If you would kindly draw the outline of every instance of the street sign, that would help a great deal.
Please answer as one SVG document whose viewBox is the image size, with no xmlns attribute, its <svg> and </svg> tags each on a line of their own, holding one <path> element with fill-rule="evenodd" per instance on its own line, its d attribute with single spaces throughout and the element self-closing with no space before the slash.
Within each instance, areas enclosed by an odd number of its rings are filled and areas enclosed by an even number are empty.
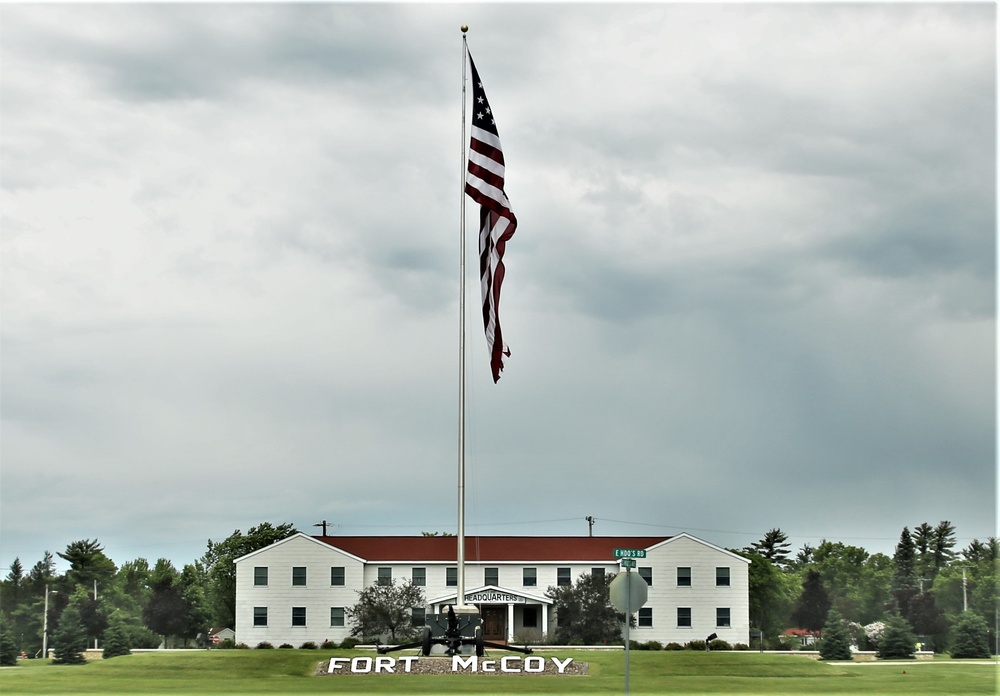
<svg viewBox="0 0 1000 696">
<path fill-rule="evenodd" d="M 646 549 L 614 549 L 614 558 L 646 558 Z"/>
<path fill-rule="evenodd" d="M 636 612 L 646 603 L 648 596 L 648 586 L 645 580 L 638 574 L 628 572 L 617 574 L 610 584 L 610 598 L 612 606 L 619 611 L 628 615 Z"/>
<path fill-rule="evenodd" d="M 638 563 L 633 559 L 624 558 L 620 560 L 620 566 L 624 568 L 636 568 Z"/>
</svg>

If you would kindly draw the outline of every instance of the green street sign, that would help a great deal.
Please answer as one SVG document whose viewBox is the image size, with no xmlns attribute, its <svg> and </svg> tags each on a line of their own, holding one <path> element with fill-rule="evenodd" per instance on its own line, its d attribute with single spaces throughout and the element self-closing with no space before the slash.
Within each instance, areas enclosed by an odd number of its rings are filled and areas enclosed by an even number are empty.
<svg viewBox="0 0 1000 696">
<path fill-rule="evenodd" d="M 624 568 L 635 568 L 637 566 L 635 559 L 620 559 L 620 566 Z"/>
<path fill-rule="evenodd" d="M 646 558 L 646 549 L 614 549 L 614 558 Z"/>
</svg>

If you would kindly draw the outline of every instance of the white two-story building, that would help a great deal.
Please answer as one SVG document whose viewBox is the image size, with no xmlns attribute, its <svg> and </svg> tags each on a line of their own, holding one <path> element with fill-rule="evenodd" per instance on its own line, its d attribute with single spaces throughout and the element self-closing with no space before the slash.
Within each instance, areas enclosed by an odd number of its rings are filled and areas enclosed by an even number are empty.
<svg viewBox="0 0 1000 696">
<path fill-rule="evenodd" d="M 549 634 L 559 620 L 546 591 L 549 587 L 571 585 L 583 573 L 619 573 L 615 549 L 645 550 L 645 558 L 638 559 L 636 571 L 649 583 L 648 600 L 636 617 L 638 625 L 631 633 L 632 640 L 686 643 L 714 634 L 732 644 L 749 642 L 748 559 L 687 534 L 669 537 L 547 537 L 475 536 L 466 538 L 465 600 L 479 608 L 483 621 L 483 636 L 486 641 L 531 643 Z M 252 647 L 265 640 L 275 646 L 286 643 L 298 647 L 305 642 L 340 641 L 351 634 L 346 609 L 357 603 L 359 590 L 374 583 L 410 580 L 424 590 L 425 606 L 413 608 L 414 621 L 420 626 L 425 615 L 443 611 L 456 601 L 458 580 L 456 537 L 344 536 L 310 536 L 299 533 L 236 560 L 236 640 Z"/>
</svg>

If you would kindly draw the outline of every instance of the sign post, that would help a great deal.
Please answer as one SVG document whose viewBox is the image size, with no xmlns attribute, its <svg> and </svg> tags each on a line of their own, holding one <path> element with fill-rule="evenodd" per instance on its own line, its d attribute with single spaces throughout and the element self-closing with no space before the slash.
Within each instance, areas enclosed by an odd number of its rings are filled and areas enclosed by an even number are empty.
<svg viewBox="0 0 1000 696">
<path fill-rule="evenodd" d="M 625 614 L 624 640 L 625 644 L 625 694 L 629 694 L 630 650 L 630 623 L 631 615 L 642 607 L 648 599 L 648 585 L 641 576 L 632 574 L 631 569 L 636 566 L 635 558 L 645 558 L 646 552 L 642 549 L 614 549 L 615 559 L 621 559 L 621 566 L 627 570 L 624 574 L 619 573 L 612 581 L 610 585 L 610 599 L 613 607 Z"/>
</svg>

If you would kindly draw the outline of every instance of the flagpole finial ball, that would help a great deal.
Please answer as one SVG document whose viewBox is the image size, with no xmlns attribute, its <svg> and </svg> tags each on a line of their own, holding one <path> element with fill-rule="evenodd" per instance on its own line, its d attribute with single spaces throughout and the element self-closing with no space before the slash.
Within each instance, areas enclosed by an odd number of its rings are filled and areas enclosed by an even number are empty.
<svg viewBox="0 0 1000 696">
<path fill-rule="evenodd" d="M 467 32 L 469 28 L 468 25 L 463 24 L 461 27 L 461 31 L 464 33 L 466 33 Z"/>
</svg>

